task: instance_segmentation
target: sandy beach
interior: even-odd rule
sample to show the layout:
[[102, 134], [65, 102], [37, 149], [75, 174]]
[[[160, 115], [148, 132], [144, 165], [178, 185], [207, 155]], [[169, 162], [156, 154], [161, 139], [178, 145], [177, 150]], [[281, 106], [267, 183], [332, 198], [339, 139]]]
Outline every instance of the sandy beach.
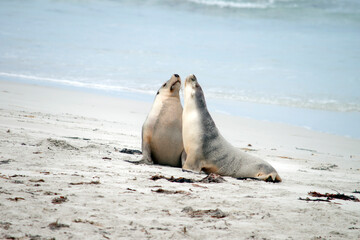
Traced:
[[[121, 153], [123, 148], [141, 150], [141, 127], [151, 107], [151, 103], [143, 102], [72, 90], [4, 81], [0, 82], [0, 239], [307, 239], [360, 239], [360, 202], [322, 197], [313, 197], [307, 194], [311, 192], [351, 195], [360, 199], [360, 194], [355, 192], [360, 190], [360, 140], [327, 134], [289, 125], [211, 113], [220, 131], [233, 145], [267, 161], [276, 168], [284, 182], [272, 183], [250, 180], [239, 180], [228, 177], [221, 183], [198, 183], [207, 175], [183, 172], [178, 168], [154, 165], [137, 165], [127, 162], [139, 160], [141, 155]], [[171, 182], [165, 179], [151, 180], [154, 175], [169, 177], [194, 179], [192, 183]]]

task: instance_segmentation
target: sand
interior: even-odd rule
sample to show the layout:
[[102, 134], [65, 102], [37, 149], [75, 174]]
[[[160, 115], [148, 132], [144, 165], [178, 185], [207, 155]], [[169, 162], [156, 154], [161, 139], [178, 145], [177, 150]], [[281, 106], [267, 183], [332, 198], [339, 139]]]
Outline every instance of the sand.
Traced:
[[327, 134], [287, 125], [212, 113], [219, 130], [234, 145], [269, 162], [276, 168], [284, 182], [272, 183], [250, 180], [242, 180], [226, 177], [224, 183], [177, 183], [162, 179], [155, 181], [149, 179], [155, 175], [182, 177], [200, 180], [207, 175], [183, 172], [178, 168], [154, 165], [137, 165], [127, 162], [139, 160], [142, 156], [118, 152], [124, 148], [141, 150], [141, 127], [151, 106], [149, 103], [72, 90], [10, 82], [0, 80], [0, 239], [189, 239], [360, 239], [360, 202], [337, 199], [329, 201], [305, 201], [298, 198], [320, 199], [307, 194], [311, 191], [322, 193], [342, 193], [360, 198], [360, 194], [352, 192], [360, 189], [360, 140]]

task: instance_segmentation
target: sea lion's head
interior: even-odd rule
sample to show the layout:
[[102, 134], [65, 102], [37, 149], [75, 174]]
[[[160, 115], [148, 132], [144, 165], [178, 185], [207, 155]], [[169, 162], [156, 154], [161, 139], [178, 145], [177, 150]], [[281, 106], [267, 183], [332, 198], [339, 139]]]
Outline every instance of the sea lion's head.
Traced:
[[192, 74], [188, 76], [185, 81], [185, 87], [184, 89], [185, 99], [188, 95], [188, 97], [192, 97], [195, 96], [195, 93], [197, 89], [201, 89], [200, 85], [199, 84], [195, 75], [193, 74]]
[[168, 96], [172, 96], [179, 97], [179, 91], [181, 87], [181, 79], [179, 75], [177, 74], [173, 74], [172, 77], [161, 86], [157, 93], [157, 95]]

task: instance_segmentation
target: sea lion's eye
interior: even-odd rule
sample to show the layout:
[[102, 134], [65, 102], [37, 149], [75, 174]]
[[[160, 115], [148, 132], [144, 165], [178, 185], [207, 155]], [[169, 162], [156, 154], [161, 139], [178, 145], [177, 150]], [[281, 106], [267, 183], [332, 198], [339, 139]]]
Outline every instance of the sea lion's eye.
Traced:
[[166, 85], [166, 83], [164, 83], [162, 87], [165, 87]]
[[159, 91], [158, 91], [156, 95], [160, 94], [159, 93]]
[[195, 78], [192, 78], [192, 81], [195, 81]]

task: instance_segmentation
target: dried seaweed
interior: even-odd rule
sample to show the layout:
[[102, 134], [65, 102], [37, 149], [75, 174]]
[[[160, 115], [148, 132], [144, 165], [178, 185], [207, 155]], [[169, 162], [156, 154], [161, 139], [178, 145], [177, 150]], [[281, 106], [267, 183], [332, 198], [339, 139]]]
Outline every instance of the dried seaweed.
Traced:
[[55, 230], [66, 227], [69, 228], [70, 226], [66, 224], [59, 223], [58, 221], [51, 223], [47, 226], [52, 230]]
[[13, 223], [7, 222], [0, 222], [0, 228], [2, 228], [6, 230], [8, 230], [12, 224]]
[[212, 210], [213, 209], [205, 210], [195, 210], [191, 207], [186, 207], [181, 211], [187, 213], [190, 217], [194, 218], [197, 217], [201, 217], [205, 215], [208, 215], [214, 218], [223, 218], [227, 216], [229, 214], [224, 213], [222, 210], [218, 209]]
[[161, 188], [160, 188], [156, 190], [150, 190], [153, 192], [167, 194], [186, 194], [186, 192], [181, 190], [174, 191], [170, 190], [165, 190]]
[[72, 185], [77, 185], [92, 184], [100, 184], [100, 181], [92, 181], [90, 182], [85, 182], [71, 183], [68, 184]]
[[90, 220], [82, 219], [78, 218], [80, 219], [74, 219], [73, 222], [76, 223], [88, 223], [95, 226], [102, 227], [102, 226], [101, 224]]
[[68, 201], [67, 197], [61, 196], [59, 197], [53, 198], [52, 201], [53, 204], [60, 204], [65, 202]]
[[21, 197], [17, 197], [13, 198], [7, 198], [8, 200], [17, 202], [21, 200], [25, 200], [25, 198]]
[[310, 199], [308, 196], [307, 198], [303, 198], [299, 197], [299, 200], [308, 201], [317, 201], [328, 202], [332, 202], [330, 200], [326, 199], [318, 199], [320, 198], [314, 199]]
[[172, 175], [170, 178], [162, 175], [155, 175], [150, 178], [151, 180], [155, 181], [159, 179], [165, 179], [171, 182], [184, 183], [197, 183], [195, 182], [204, 183], [221, 183], [227, 181], [219, 175], [212, 173], [209, 174], [209, 175], [200, 180], [196, 180], [188, 178], [181, 177], [177, 178], [174, 178]]
[[64, 136], [64, 138], [72, 139], [77, 140], [83, 140], [87, 141], [92, 140], [88, 138], [74, 137], [68, 136]]
[[124, 148], [119, 151], [121, 153], [130, 154], [137, 155], [141, 155], [142, 153], [141, 151], [132, 149], [130, 149]]
[[338, 193], [334, 194], [327, 193], [323, 194], [316, 192], [309, 192], [308, 194], [313, 197], [325, 197], [329, 200], [338, 199], [345, 200], [349, 201], [360, 202], [360, 200], [354, 196], [351, 195], [347, 195]]
[[3, 164], [8, 164], [12, 161], [14, 160], [8, 159], [6, 160], [2, 160], [0, 161], [0, 165]]
[[217, 174], [211, 173], [209, 175], [199, 181], [199, 182], [204, 183], [222, 183], [227, 181], [224, 178]]
[[184, 177], [175, 178], [172, 176], [169, 178], [162, 175], [155, 175], [150, 178], [150, 179], [154, 181], [161, 179], [165, 179], [171, 182], [184, 183], [192, 183], [197, 182], [197, 181], [193, 179], [183, 178]]
[[[300, 196], [299, 200], [310, 201], [315, 201], [330, 202], [335, 199], [337, 199], [349, 201], [360, 202], [360, 200], [354, 196], [350, 195], [341, 194], [341, 193], [332, 194], [328, 193], [322, 194], [318, 192], [313, 191], [308, 193], [311, 197], [315, 197], [315, 199], [312, 199], [308, 197], [306, 198], [301, 198]], [[327, 199], [322, 199], [322, 198], [326, 198]]]
[[41, 182], [46, 182], [42, 179], [31, 179], [28, 181], [36, 183]]

